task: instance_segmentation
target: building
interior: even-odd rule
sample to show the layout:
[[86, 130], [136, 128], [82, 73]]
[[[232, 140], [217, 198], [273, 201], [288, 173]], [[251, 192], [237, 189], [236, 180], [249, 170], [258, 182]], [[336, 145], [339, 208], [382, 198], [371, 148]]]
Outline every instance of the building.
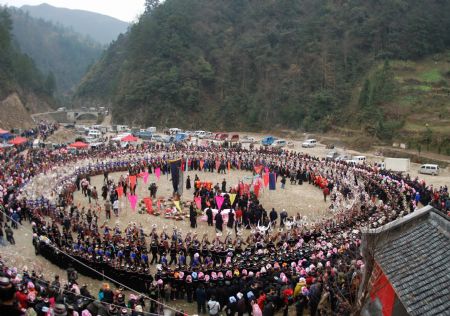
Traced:
[[406, 315], [450, 315], [450, 219], [446, 215], [431, 207], [427, 206], [408, 215], [378, 228], [363, 230], [362, 251], [366, 264], [366, 274], [361, 286], [360, 295], [366, 294], [367, 300], [361, 315], [399, 316]]

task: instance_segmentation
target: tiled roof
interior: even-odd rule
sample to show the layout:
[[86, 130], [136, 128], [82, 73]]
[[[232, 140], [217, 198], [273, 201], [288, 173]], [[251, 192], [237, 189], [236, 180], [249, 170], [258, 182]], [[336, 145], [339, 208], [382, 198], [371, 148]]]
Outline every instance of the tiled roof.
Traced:
[[410, 315], [450, 315], [450, 220], [432, 209], [425, 213], [421, 212], [420, 216], [413, 216], [402, 222], [392, 225], [388, 229], [378, 233], [378, 237], [381, 242], [375, 251], [375, 260], [380, 266], [392, 285], [400, 300]]

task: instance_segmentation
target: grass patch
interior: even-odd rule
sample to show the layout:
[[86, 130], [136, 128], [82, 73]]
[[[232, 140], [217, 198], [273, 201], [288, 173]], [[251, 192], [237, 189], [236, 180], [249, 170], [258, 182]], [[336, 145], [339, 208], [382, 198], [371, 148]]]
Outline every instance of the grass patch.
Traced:
[[413, 105], [417, 102], [417, 97], [413, 95], [405, 95], [400, 99], [399, 104], [400, 105], [404, 107], [414, 106]]
[[426, 82], [433, 83], [438, 82], [443, 79], [441, 74], [439, 70], [437, 69], [432, 69], [428, 71], [421, 74], [421, 79]]
[[415, 86], [414, 89], [425, 92], [428, 92], [432, 90], [432, 87], [427, 85], [417, 85], [419, 86]]

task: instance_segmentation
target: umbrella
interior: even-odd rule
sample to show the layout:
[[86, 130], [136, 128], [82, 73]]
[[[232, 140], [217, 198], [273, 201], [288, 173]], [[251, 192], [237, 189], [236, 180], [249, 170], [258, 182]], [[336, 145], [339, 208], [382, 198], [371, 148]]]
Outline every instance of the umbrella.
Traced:
[[138, 138], [132, 135], [128, 135], [121, 139], [122, 142], [137, 142], [138, 139], [136, 139]]
[[16, 137], [8, 142], [11, 144], [16, 145], [20, 145], [27, 142], [28, 140], [26, 138], [22, 137]]
[[78, 142], [75, 142], [69, 145], [70, 147], [79, 148], [87, 148], [88, 146], [89, 145], [85, 143], [80, 141], [76, 141]]
[[4, 134], [9, 133], [8, 131], [0, 128], [0, 135]]

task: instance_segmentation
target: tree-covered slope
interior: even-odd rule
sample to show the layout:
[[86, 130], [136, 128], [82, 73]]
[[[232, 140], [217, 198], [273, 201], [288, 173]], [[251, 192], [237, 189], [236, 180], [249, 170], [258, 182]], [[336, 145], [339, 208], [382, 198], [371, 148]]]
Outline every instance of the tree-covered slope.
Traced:
[[[450, 2], [439, 0], [339, 0], [261, 0], [257, 1], [239, 0], [167, 0], [160, 4], [155, 0], [147, 0], [147, 11], [128, 33], [113, 43], [98, 63], [83, 80], [76, 94], [77, 98], [83, 100], [100, 100], [113, 103], [113, 119], [118, 122], [166, 125], [176, 124], [185, 127], [209, 127], [217, 129], [255, 129], [279, 127], [314, 129], [325, 129], [334, 124], [342, 124], [355, 119], [350, 105], [355, 89], [373, 66], [383, 60], [396, 59], [416, 59], [441, 51], [450, 46]], [[370, 94], [378, 99], [364, 104], [364, 95], [359, 106], [363, 108], [380, 107], [392, 101], [389, 96], [379, 97], [386, 91], [396, 91], [388, 79], [385, 85], [370, 88]], [[377, 78], [390, 78], [391, 72], [387, 67]], [[376, 126], [385, 114], [381, 109], [378, 121], [371, 123]]]
[[[126, 32], [129, 25], [128, 23], [109, 16], [87, 11], [55, 7], [45, 3], [35, 6], [25, 5], [20, 8], [24, 11], [29, 12], [30, 15], [36, 18], [40, 18], [72, 29], [76, 32], [85, 36], [89, 36], [96, 41], [102, 44], [108, 44], [117, 38], [119, 34]], [[105, 5], [108, 5], [108, 1], [104, 1]]]
[[40, 70], [44, 73], [54, 78], [56, 85], [56, 90], [59, 95], [68, 94], [79, 82], [86, 73], [89, 67], [96, 62], [101, 55], [103, 48], [100, 44], [67, 28], [61, 26], [57, 26], [51, 22], [31, 17], [29, 14], [17, 9], [10, 8], [9, 10], [13, 23], [12, 33], [21, 50], [32, 58]]
[[35, 65], [33, 60], [27, 55], [20, 52], [18, 48], [13, 45], [13, 36], [11, 32], [12, 26], [12, 22], [9, 14], [6, 8], [0, 7], [0, 101], [11, 93], [19, 90], [28, 92], [45, 97], [50, 97], [54, 91], [54, 82], [43, 74]]

